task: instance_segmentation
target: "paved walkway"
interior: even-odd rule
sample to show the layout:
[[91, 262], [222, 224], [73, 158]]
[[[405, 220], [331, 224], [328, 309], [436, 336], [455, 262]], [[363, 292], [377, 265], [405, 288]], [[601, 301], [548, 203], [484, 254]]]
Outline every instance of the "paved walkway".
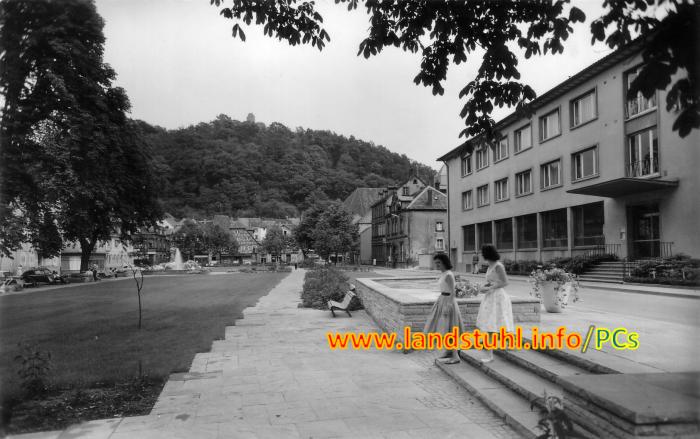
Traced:
[[118, 439], [137, 438], [440, 438], [515, 438], [520, 437], [499, 418], [434, 366], [435, 353], [417, 352], [408, 355], [387, 351], [329, 351], [325, 337], [326, 331], [372, 331], [377, 329], [364, 311], [353, 312], [353, 319], [343, 315], [333, 319], [329, 312], [297, 308], [304, 272], [298, 269], [287, 277], [255, 306], [244, 311], [245, 318], [226, 328], [225, 340], [215, 341], [211, 352], [196, 355], [189, 373], [171, 376], [150, 415], [130, 418], [89, 422], [43, 438], [69, 437]]

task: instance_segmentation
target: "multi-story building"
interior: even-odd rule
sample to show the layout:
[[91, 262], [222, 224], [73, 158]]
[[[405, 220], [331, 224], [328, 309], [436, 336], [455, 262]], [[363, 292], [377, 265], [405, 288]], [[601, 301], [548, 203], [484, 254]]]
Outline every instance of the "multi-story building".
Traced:
[[132, 244], [135, 250], [135, 258], [147, 260], [150, 265], [166, 263], [171, 260], [172, 235], [175, 229], [169, 222], [162, 220], [154, 227], [142, 228], [136, 235]]
[[401, 267], [418, 265], [430, 268], [433, 254], [446, 251], [446, 228], [447, 200], [446, 195], [431, 186], [426, 185], [418, 176], [412, 176], [400, 187], [388, 187], [380, 199], [372, 205], [372, 260], [378, 265]]
[[356, 256], [356, 260], [350, 261], [353, 263], [371, 264], [372, 256], [372, 206], [376, 201], [384, 195], [385, 188], [356, 188], [343, 202], [343, 206], [347, 211], [353, 215], [353, 223], [358, 225], [358, 233], [360, 241], [358, 254], [351, 256]]
[[639, 44], [634, 44], [610, 54], [543, 94], [532, 103], [533, 114], [527, 117], [515, 112], [497, 123], [501, 137], [497, 144], [486, 145], [477, 136], [439, 158], [448, 166], [450, 254], [461, 270], [468, 267], [474, 252], [486, 243], [494, 244], [506, 259], [545, 261], [554, 257], [580, 254], [595, 248], [633, 259], [666, 256], [676, 253], [700, 255], [700, 175], [697, 170], [700, 160], [700, 131], [694, 130], [683, 139], [672, 127], [678, 113], [666, 109], [666, 91], [659, 91], [648, 99], [639, 94], [629, 97], [627, 91], [642, 62]]

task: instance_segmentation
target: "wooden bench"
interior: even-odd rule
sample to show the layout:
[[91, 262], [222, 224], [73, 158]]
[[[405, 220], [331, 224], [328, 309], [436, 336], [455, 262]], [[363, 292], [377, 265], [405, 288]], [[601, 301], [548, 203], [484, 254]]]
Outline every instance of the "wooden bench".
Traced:
[[328, 306], [333, 316], [336, 317], [335, 310], [339, 310], [344, 311], [348, 314], [348, 316], [352, 317], [348, 309], [353, 298], [356, 297], [355, 286], [351, 284], [350, 286], [350, 290], [346, 292], [342, 302], [339, 302], [331, 300], [328, 301]]

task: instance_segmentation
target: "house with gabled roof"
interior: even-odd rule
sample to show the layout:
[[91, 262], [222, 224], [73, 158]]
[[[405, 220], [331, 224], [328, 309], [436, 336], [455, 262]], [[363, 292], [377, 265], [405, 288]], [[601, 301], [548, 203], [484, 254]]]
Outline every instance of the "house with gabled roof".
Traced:
[[433, 254], [444, 251], [446, 243], [445, 230], [447, 211], [447, 200], [446, 195], [426, 183], [417, 175], [412, 173], [402, 186], [386, 188], [381, 198], [372, 205], [372, 263], [392, 267], [409, 267], [414, 266], [431, 267]]
[[372, 205], [384, 195], [385, 188], [357, 188], [342, 202], [343, 206], [353, 217], [353, 223], [358, 225], [358, 232], [360, 240], [359, 251], [359, 262], [367, 264], [371, 263], [372, 233], [371, 234], [372, 218]]

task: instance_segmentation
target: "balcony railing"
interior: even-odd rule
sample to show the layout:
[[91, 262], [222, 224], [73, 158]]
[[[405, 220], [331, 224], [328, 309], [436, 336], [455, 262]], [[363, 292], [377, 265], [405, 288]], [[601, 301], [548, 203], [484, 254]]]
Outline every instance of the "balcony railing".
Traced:
[[658, 157], [654, 157], [650, 159], [645, 159], [633, 162], [628, 163], [626, 166], [626, 177], [642, 177], [655, 174], [659, 172]]

